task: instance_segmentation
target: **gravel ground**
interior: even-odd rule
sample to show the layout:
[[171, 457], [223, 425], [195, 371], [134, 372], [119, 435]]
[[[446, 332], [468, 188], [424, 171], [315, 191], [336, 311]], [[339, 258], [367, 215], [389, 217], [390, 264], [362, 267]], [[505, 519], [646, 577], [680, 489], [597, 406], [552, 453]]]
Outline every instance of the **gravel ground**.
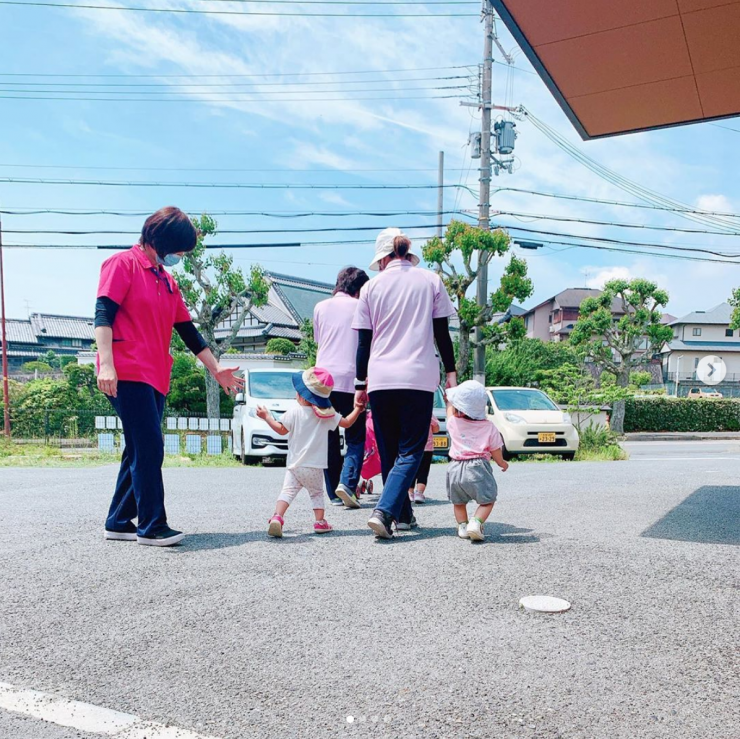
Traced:
[[[286, 539], [268, 541], [264, 531], [284, 473], [279, 469], [166, 470], [170, 523], [191, 533], [183, 546], [166, 550], [102, 541], [102, 522], [116, 470], [0, 470], [0, 503], [6, 530], [0, 544], [0, 681], [58, 694], [227, 739], [259, 737], [541, 737], [596, 738], [683, 737], [737, 739], [740, 722], [740, 667], [737, 636], [740, 556], [738, 461], [683, 459], [669, 462], [516, 464], [500, 480], [500, 497], [484, 544], [471, 544], [455, 537], [451, 507], [443, 500], [445, 466], [432, 466], [429, 504], [416, 511], [423, 529], [389, 542], [376, 542], [365, 525], [368, 511], [326, 510], [337, 531], [322, 537], [312, 535], [307, 495], [288, 513]], [[66, 739], [83, 735], [0, 712], [2, 739]], [[573, 602], [572, 611], [556, 617], [520, 612], [518, 598], [537, 593], [558, 595]]]

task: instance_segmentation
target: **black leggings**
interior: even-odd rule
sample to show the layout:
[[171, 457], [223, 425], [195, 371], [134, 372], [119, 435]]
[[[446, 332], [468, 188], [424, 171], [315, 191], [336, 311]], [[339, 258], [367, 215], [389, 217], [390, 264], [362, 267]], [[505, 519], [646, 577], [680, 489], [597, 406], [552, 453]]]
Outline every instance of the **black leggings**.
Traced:
[[427, 485], [430, 470], [433, 456], [433, 451], [425, 451], [416, 476], [415, 484]]

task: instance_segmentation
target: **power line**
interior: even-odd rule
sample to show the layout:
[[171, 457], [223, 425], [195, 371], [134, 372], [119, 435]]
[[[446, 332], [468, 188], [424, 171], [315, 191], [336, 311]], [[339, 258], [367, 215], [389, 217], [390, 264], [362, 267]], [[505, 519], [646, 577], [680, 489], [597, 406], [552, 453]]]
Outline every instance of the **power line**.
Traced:
[[[44, 95], [65, 96], [82, 94], [99, 96], [106, 95], [166, 95], [221, 96], [239, 94], [279, 95], [281, 96], [330, 94], [384, 92], [429, 90], [436, 91], [466, 90], [469, 85], [459, 84], [442, 86], [428, 85], [400, 87], [360, 88], [309, 90], [253, 90], [249, 91], [231, 90], [185, 90], [179, 89], [145, 90], [68, 90], [41, 89], [37, 90], [19, 89], [4, 89], [0, 86], [0, 93], [10, 93], [22, 95]], [[57, 99], [64, 100], [68, 97], [55, 97], [49, 99]], [[252, 100], [262, 101], [263, 98], [246, 98]], [[266, 102], [273, 98], [264, 98]], [[104, 101], [110, 98], [99, 98]], [[289, 102], [293, 98], [286, 98]]]
[[[717, 263], [729, 265], [740, 266], [740, 262], [721, 259], [673, 254], [662, 254], [642, 251], [620, 247], [573, 243], [568, 241], [552, 240], [546, 240], [545, 244], [565, 246], [571, 248], [578, 248], [631, 254], [641, 256], [672, 259], [684, 261]], [[244, 250], [286, 248], [299, 248], [315, 246], [331, 246], [366, 245], [375, 244], [374, 240], [343, 240], [339, 241], [319, 241], [288, 243], [243, 244], [207, 244], [206, 249], [225, 249]], [[125, 250], [130, 249], [132, 245], [86, 245], [76, 244], [72, 245], [46, 244], [8, 244], [3, 248], [20, 249], [79, 250]], [[424, 236], [417, 237], [424, 239], [432, 239], [434, 233]]]
[[[437, 189], [440, 185], [432, 184], [339, 184], [303, 183], [294, 184], [278, 183], [236, 183], [160, 182], [89, 180], [0, 177], [0, 184], [72, 185], [89, 186], [134, 187], [174, 187], [199, 188], [273, 190], [293, 189], [298, 190], [400, 190]], [[464, 185], [446, 184], [443, 188], [458, 188], [471, 189]]]
[[584, 196], [577, 196], [554, 193], [550, 193], [522, 188], [508, 187], [495, 188], [495, 193], [504, 192], [515, 192], [537, 196], [574, 201], [650, 210], [655, 210], [683, 214], [683, 213], [726, 217], [740, 219], [740, 214], [712, 211], [700, 209], [694, 209], [687, 207], [672, 207], [639, 203], [632, 203], [628, 202], [595, 198]]
[[[377, 79], [358, 79], [318, 81], [299, 80], [295, 81], [253, 82], [219, 82], [159, 83], [80, 82], [16, 81], [0, 80], [0, 86], [12, 87], [15, 92], [17, 87], [40, 86], [52, 87], [97, 88], [103, 87], [107, 90], [92, 90], [89, 92], [106, 92], [110, 87], [122, 92], [127, 88], [157, 88], [165, 90], [187, 88], [202, 88], [207, 89], [219, 87], [235, 88], [248, 87], [276, 87], [281, 88], [299, 86], [331, 86], [353, 84], [398, 84], [408, 82], [427, 82], [431, 81], [444, 82], [473, 79], [471, 75], [450, 75], [448, 76], [434, 76], [401, 78], [381, 77]], [[32, 92], [85, 92], [89, 90], [34, 90]], [[427, 87], [410, 89], [438, 89], [428, 85]], [[332, 89], [322, 92], [333, 92]]]
[[478, 13], [437, 13], [433, 14], [425, 13], [353, 13], [349, 14], [324, 12], [318, 13], [282, 12], [211, 10], [161, 8], [123, 6], [105, 6], [86, 4], [78, 4], [47, 2], [25, 2], [21, 0], [0, 0], [0, 5], [73, 9], [88, 9], [110, 11], [117, 11], [205, 15], [218, 15], [268, 17], [330, 17], [351, 19], [356, 18], [466, 18], [478, 18]]
[[704, 253], [716, 256], [732, 258], [740, 258], [740, 253], [734, 254], [730, 254], [695, 246], [682, 246], [628, 241], [604, 237], [595, 237], [533, 229], [517, 226], [510, 226], [508, 225], [503, 227], [509, 230], [521, 231], [532, 234], [542, 234], [549, 236], [601, 242], [611, 244], [657, 249], [662, 249], [691, 252]]
[[[292, 173], [383, 173], [392, 172], [396, 173], [427, 172], [437, 172], [437, 168], [305, 168], [240, 168], [194, 167], [137, 167], [70, 165], [0, 163], [0, 167], [31, 169], [89, 170], [90, 171], [140, 171], [169, 172], [196, 172], [203, 173], [207, 172], [232, 173]], [[464, 168], [446, 168], [446, 171], [465, 171]]]
[[[228, 234], [232, 235], [296, 233], [362, 232], [367, 231], [380, 231], [385, 228], [387, 224], [374, 224], [376, 225], [342, 227], [270, 229], [218, 229], [218, 235]], [[2, 232], [12, 234], [65, 235], [81, 236], [86, 235], [131, 235], [136, 236], [140, 235], [140, 230], [131, 231], [117, 230], [50, 230], [28, 229], [10, 229], [4, 228]], [[435, 228], [438, 224], [407, 225], [398, 227], [405, 230], [414, 230]]]
[[583, 223], [593, 225], [599, 225], [620, 228], [638, 229], [697, 234], [701, 234], [725, 237], [731, 237], [740, 236], [740, 231], [734, 232], [726, 232], [701, 229], [692, 229], [642, 224], [632, 224], [616, 222], [593, 220], [576, 217], [557, 216], [542, 214], [522, 213], [510, 211], [495, 211], [499, 215], [505, 215], [521, 219], [529, 218], [533, 220], [545, 220], [563, 222]]
[[[438, 211], [413, 210], [379, 211], [279, 211], [275, 212], [232, 210], [215, 210], [199, 208], [187, 208], [186, 212], [205, 212], [213, 216], [256, 216], [283, 219], [293, 219], [313, 217], [345, 217], [352, 216], [375, 217], [421, 216], [438, 216]], [[0, 210], [0, 215], [26, 216], [49, 215], [86, 216], [108, 215], [122, 217], [147, 217], [151, 214], [151, 210], [142, 211], [88, 210], [55, 209], [51, 208], [41, 209], [28, 209], [6, 208]], [[463, 211], [456, 210], [442, 211], [442, 215], [466, 215]]]
[[77, 74], [55, 73], [18, 73], [0, 72], [0, 77], [30, 77], [75, 78], [143, 78], [151, 79], [178, 78], [233, 78], [276, 77], [337, 76], [359, 74], [385, 74], [411, 72], [439, 71], [476, 68], [477, 64], [470, 65], [459, 65], [443, 67], [419, 67], [388, 69], [354, 70], [315, 72], [258, 73], [244, 74], [232, 74], [228, 73], [212, 74], [166, 74], [94, 73]]
[[[563, 151], [602, 179], [643, 201], [656, 205], [672, 207], [685, 208], [684, 204], [663, 195], [626, 178], [611, 170], [584, 154], [554, 129], [533, 115], [522, 106], [521, 111], [533, 125]], [[730, 229], [736, 228], [737, 224], [729, 223], [720, 218], [694, 214], [689, 212], [682, 212], [682, 217], [719, 228]]]
[[348, 102], [353, 101], [424, 100], [459, 99], [461, 95], [431, 95], [409, 96], [344, 97], [322, 98], [251, 98], [229, 99], [211, 99], [204, 97], [158, 99], [154, 98], [116, 98], [78, 97], [25, 96], [19, 95], [0, 95], [0, 99], [14, 100], [75, 101], [110, 102], [159, 102], [182, 103], [281, 103], [312, 102]]

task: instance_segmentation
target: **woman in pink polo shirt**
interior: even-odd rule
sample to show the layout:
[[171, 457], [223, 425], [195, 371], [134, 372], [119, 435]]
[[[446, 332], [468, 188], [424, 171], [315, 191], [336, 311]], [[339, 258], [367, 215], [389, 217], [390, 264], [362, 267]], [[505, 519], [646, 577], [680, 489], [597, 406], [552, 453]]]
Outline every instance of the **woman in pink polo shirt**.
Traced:
[[[369, 280], [368, 274], [356, 267], [349, 267], [340, 271], [332, 298], [318, 303], [314, 310], [313, 319], [314, 337], [318, 345], [316, 364], [330, 372], [334, 379], [334, 387], [331, 395], [332, 407], [344, 417], [352, 412], [355, 402], [355, 367], [358, 337], [352, 326], [360, 290]], [[342, 461], [339, 429], [329, 432], [329, 455], [325, 478], [327, 493], [333, 505], [344, 505], [348, 508], [360, 508], [356, 494], [363, 462], [365, 438], [365, 414], [363, 413], [357, 423], [345, 430], [346, 454]]]
[[417, 474], [427, 440], [435, 390], [440, 384], [440, 365], [434, 349], [435, 341], [447, 375], [447, 387], [456, 386], [455, 360], [447, 321], [455, 310], [438, 274], [417, 267], [420, 260], [411, 250], [411, 240], [398, 229], [390, 228], [381, 232], [376, 241], [376, 254], [370, 268], [381, 273], [362, 288], [353, 326], [359, 333], [356, 372], [356, 388], [358, 403], [366, 400], [367, 377], [370, 384], [369, 398], [381, 461], [384, 484], [383, 493], [367, 525], [381, 538], [391, 538], [393, 521], [401, 530], [416, 526], [407, 492]]
[[129, 540], [152, 546], [169, 546], [180, 542], [184, 534], [169, 527], [165, 511], [162, 472], [164, 449], [161, 425], [172, 365], [170, 346], [173, 328], [227, 392], [235, 392], [244, 382], [233, 374], [235, 370], [222, 368], [195, 327], [175, 281], [163, 268], [177, 265], [184, 254], [195, 249], [198, 234], [188, 216], [177, 208], [167, 206], [146, 219], [139, 243], [127, 251], [118, 253], [106, 260], [101, 269], [95, 320], [95, 335], [98, 348], [98, 387], [109, 399], [122, 421], [125, 445], [115, 491], [105, 526], [105, 538], [111, 540]]

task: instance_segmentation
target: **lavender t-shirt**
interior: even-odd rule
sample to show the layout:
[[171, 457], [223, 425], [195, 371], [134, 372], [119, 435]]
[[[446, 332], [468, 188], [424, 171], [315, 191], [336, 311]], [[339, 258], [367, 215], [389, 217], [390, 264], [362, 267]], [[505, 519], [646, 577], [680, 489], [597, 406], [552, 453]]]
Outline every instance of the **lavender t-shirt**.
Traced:
[[318, 345], [316, 365], [331, 372], [334, 380], [334, 391], [350, 393], [355, 393], [354, 383], [358, 337], [357, 331], [353, 330], [352, 323], [359, 300], [339, 291], [335, 296], [316, 305], [313, 316], [314, 338]]
[[433, 392], [440, 384], [440, 369], [434, 346], [433, 319], [453, 316], [455, 311], [442, 281], [438, 275], [430, 271], [415, 267], [407, 260], [392, 260], [379, 275], [363, 286], [352, 327], [356, 329], [372, 329], [373, 339], [368, 370], [368, 387], [370, 391], [393, 389], [412, 389]]

